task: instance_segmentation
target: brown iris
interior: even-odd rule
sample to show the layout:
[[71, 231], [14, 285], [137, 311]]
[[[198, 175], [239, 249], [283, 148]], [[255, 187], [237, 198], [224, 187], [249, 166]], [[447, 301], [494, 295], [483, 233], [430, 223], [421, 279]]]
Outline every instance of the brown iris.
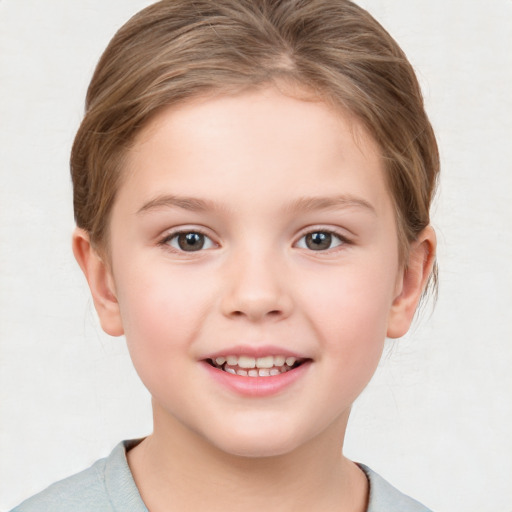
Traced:
[[178, 235], [177, 240], [178, 245], [181, 250], [189, 252], [198, 251], [202, 249], [205, 243], [205, 237], [203, 234], [195, 232], [189, 232], [187, 233], [182, 233]]
[[331, 247], [332, 241], [332, 235], [327, 232], [314, 232], [306, 235], [305, 238], [305, 243], [308, 249], [316, 251], [321, 250], [325, 250]]

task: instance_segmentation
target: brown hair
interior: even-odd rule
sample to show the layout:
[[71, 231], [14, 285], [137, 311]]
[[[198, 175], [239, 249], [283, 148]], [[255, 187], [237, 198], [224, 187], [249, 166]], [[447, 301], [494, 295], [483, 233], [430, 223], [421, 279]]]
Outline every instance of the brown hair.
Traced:
[[163, 0], [137, 13], [116, 33], [99, 61], [87, 93], [85, 116], [76, 136], [71, 155], [71, 169], [74, 188], [74, 208], [77, 225], [88, 232], [93, 243], [101, 247], [106, 245], [109, 215], [122, 177], [123, 157], [136, 136], [152, 116], [163, 108], [206, 93], [231, 93], [272, 83], [290, 82], [313, 92], [320, 98], [340, 107], [356, 116], [380, 146], [387, 171], [386, 179], [396, 210], [400, 249], [404, 255], [409, 245], [429, 223], [429, 211], [439, 171], [438, 151], [433, 131], [424, 109], [421, 91], [412, 67], [395, 41], [369, 13], [347, 0]]

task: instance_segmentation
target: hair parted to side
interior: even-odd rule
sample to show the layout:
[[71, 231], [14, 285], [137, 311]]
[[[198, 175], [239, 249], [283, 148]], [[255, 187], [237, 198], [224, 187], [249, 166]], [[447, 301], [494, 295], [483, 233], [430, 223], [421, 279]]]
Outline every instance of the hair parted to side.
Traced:
[[[157, 112], [166, 107], [209, 93], [230, 94], [265, 85], [291, 83], [355, 116], [380, 146], [386, 170], [386, 180], [395, 206], [401, 253], [405, 256], [409, 245], [430, 222], [429, 212], [439, 173], [439, 158], [435, 136], [424, 109], [421, 91], [413, 69], [403, 52], [386, 30], [363, 9], [347, 0], [162, 0], [137, 13], [114, 36], [99, 61], [87, 93], [85, 116], [76, 136], [71, 155], [75, 218], [77, 225], [88, 232], [92, 243], [101, 248], [108, 246], [108, 227], [110, 212], [122, 179], [123, 158], [138, 133]], [[435, 270], [430, 284], [437, 282]]]

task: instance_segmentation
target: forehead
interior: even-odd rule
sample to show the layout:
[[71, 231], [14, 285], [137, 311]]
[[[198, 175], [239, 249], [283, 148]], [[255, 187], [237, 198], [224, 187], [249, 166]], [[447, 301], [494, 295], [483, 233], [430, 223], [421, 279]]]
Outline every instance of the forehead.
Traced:
[[122, 196], [129, 189], [138, 195], [148, 198], [157, 195], [162, 187], [187, 196], [214, 195], [234, 204], [232, 195], [253, 200], [259, 195], [277, 201], [293, 200], [293, 194], [322, 195], [345, 192], [360, 195], [377, 206], [389, 201], [384, 178], [383, 164], [378, 146], [355, 118], [308, 95], [287, 95], [274, 88], [236, 94], [197, 98], [177, 106], [170, 107], [159, 112], [139, 134], [127, 156], [125, 182], [120, 191]]

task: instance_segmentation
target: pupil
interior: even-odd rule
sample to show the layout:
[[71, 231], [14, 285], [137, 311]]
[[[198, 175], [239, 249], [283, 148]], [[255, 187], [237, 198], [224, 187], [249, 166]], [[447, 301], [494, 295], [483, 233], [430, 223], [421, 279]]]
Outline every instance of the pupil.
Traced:
[[185, 234], [180, 234], [178, 238], [178, 244], [180, 248], [185, 251], [196, 251], [201, 249], [204, 245], [204, 235], [197, 233], [187, 233]]
[[314, 250], [323, 250], [328, 249], [331, 245], [332, 237], [330, 233], [322, 232], [309, 233], [311, 234], [306, 235], [306, 245], [309, 249]]

